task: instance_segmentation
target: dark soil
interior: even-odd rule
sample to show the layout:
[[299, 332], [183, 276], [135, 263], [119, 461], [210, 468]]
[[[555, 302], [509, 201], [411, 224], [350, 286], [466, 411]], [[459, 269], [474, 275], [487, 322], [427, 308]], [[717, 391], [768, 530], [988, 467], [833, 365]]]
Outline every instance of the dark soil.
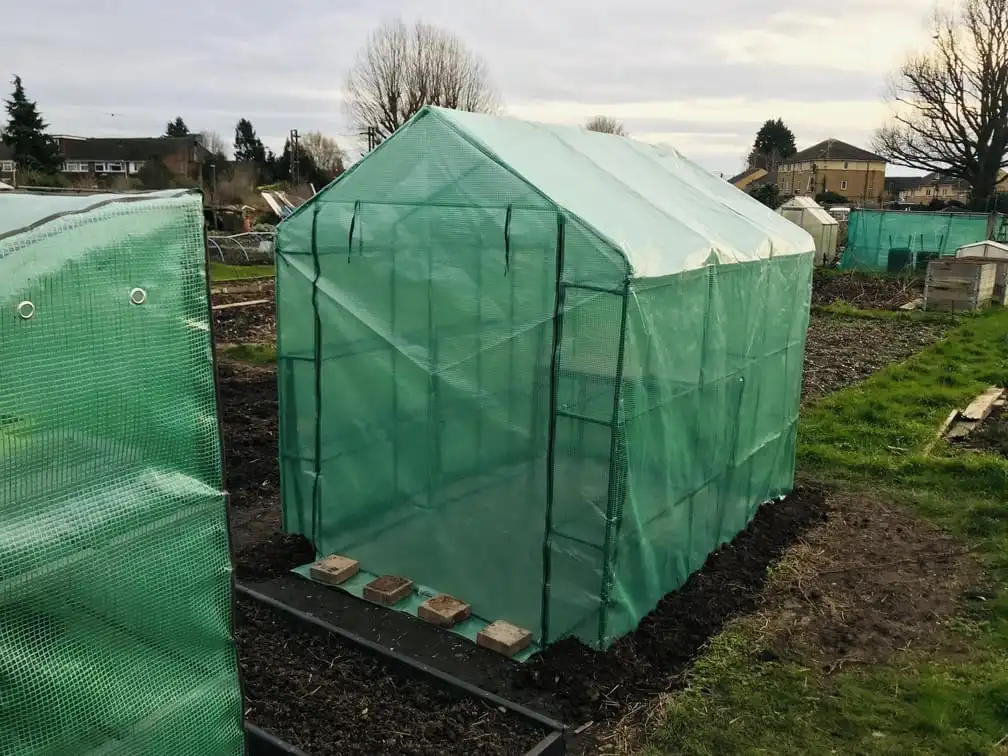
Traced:
[[817, 270], [813, 278], [812, 304], [822, 306], [842, 302], [861, 309], [879, 309], [896, 310], [916, 298], [923, 296], [924, 282], [922, 278], [909, 276], [902, 277], [875, 275], [857, 272], [830, 272]]
[[768, 568], [804, 531], [822, 522], [826, 514], [825, 495], [819, 488], [802, 486], [784, 500], [763, 506], [747, 529], [715, 554], [680, 590], [665, 597], [634, 632], [622, 638], [605, 652], [594, 651], [571, 639], [550, 646], [543, 654], [521, 665], [402, 614], [367, 605], [340, 592], [309, 583], [295, 576], [284, 576], [257, 589], [358, 634], [412, 656], [506, 698], [523, 703], [576, 727], [590, 721], [595, 723], [573, 745], [573, 753], [593, 753], [610, 727], [657, 696], [682, 684], [692, 660], [701, 652], [703, 645], [733, 617], [753, 611], [759, 604]]
[[940, 339], [948, 327], [938, 323], [896, 318], [876, 319], [848, 317], [812, 312], [807, 334], [802, 391], [802, 402], [807, 402], [859, 382], [889, 364], [902, 361]]
[[990, 415], [968, 436], [958, 442], [957, 446], [978, 451], [984, 451], [1008, 457], [1008, 413], [1004, 405], [995, 406]]
[[872, 663], [886, 661], [899, 652], [937, 649], [953, 651], [962, 638], [948, 630], [948, 620], [960, 612], [962, 599], [986, 593], [979, 568], [962, 543], [906, 512], [897, 502], [870, 494], [837, 493], [829, 497], [829, 515], [825, 523], [807, 533], [797, 547], [779, 564], [759, 616], [753, 619], [771, 638], [763, 662], [783, 658], [818, 661], [829, 673], [848, 663]]
[[330, 636], [320, 636], [293, 626], [266, 606], [244, 599], [237, 601], [236, 634], [246, 696], [246, 715], [250, 721], [314, 756], [337, 756], [395, 754], [499, 754], [509, 756], [527, 751], [548, 734], [477, 699], [457, 697], [431, 684], [398, 675], [370, 656]]
[[[267, 343], [275, 342], [276, 325], [275, 308], [273, 302], [250, 306], [213, 311], [215, 337], [218, 344]], [[239, 301], [248, 301], [246, 298]]]

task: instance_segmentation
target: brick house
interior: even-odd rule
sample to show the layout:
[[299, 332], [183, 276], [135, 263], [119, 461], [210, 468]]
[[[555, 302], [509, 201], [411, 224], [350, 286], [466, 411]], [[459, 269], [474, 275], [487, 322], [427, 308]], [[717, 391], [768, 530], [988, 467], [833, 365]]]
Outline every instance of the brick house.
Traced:
[[831, 138], [799, 152], [781, 163], [777, 171], [777, 185], [783, 195], [812, 196], [825, 192], [835, 192], [862, 206], [873, 206], [879, 204], [885, 192], [886, 159], [871, 152], [839, 140]]
[[[130, 177], [139, 173], [145, 162], [159, 159], [174, 176], [200, 181], [203, 163], [211, 155], [200, 142], [197, 134], [184, 137], [88, 138], [65, 136], [55, 137], [64, 157], [62, 172], [74, 183], [95, 184], [122, 176]], [[0, 142], [0, 180], [13, 180], [15, 166], [10, 148]]]
[[[921, 177], [917, 178], [899, 192], [899, 201], [906, 204], [917, 205], [927, 205], [936, 199], [945, 202], [955, 201], [966, 204], [970, 201], [971, 183], [959, 178], [946, 177], [936, 173], [931, 173]], [[997, 186], [997, 192], [1008, 192], [1008, 174], [1002, 171]]]

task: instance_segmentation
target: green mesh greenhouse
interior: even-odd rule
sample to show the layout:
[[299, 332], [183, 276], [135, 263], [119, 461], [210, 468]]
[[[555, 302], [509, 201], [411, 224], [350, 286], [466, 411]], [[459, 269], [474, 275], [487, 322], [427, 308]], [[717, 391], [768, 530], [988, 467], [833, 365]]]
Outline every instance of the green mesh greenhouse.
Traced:
[[600, 648], [634, 628], [664, 594], [679, 587], [710, 553], [745, 527], [761, 503], [787, 493], [793, 484], [796, 426], [815, 243], [805, 231], [669, 149], [587, 131], [428, 108], [279, 227], [277, 247], [278, 365], [284, 527], [310, 538], [319, 553], [356, 557], [366, 573], [405, 575], [429, 592], [446, 592], [470, 603], [479, 622], [503, 619], [533, 631], [540, 645], [571, 635]]
[[0, 199], [0, 751], [7, 756], [55, 754], [237, 756], [243, 752], [241, 698], [230, 611], [230, 566], [204, 260], [202, 201], [199, 193], [177, 192], [137, 195], [45, 196], [7, 192]]
[[[944, 256], [954, 256], [958, 247], [986, 239], [989, 219], [988, 214], [859, 210], [850, 212], [847, 245], [840, 264], [841, 268], [850, 269], [898, 272], [909, 267], [925, 267], [928, 260]], [[1005, 235], [1008, 225], [1003, 215], [995, 226], [995, 239]]]

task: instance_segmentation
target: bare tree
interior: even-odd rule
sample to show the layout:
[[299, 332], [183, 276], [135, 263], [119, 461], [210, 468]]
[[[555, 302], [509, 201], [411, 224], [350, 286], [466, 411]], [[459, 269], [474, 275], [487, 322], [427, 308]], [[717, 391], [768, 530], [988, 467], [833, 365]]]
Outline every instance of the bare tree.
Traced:
[[904, 64], [891, 86], [891, 98], [894, 103], [893, 120], [877, 132], [874, 142], [875, 150], [896, 164], [963, 179], [971, 184], [974, 203], [985, 206], [994, 194], [1000, 169], [1008, 165], [1008, 0], [960, 0], [955, 9], [935, 12], [932, 52], [911, 56]]
[[624, 124], [612, 117], [603, 115], [597, 115], [588, 120], [585, 126], [586, 130], [602, 133], [612, 134], [620, 136], [629, 136]]
[[340, 148], [335, 139], [328, 137], [317, 131], [312, 131], [301, 136], [299, 142], [300, 146], [306, 154], [310, 155], [318, 168], [332, 176], [336, 176], [343, 172], [346, 158], [344, 151]]
[[495, 112], [500, 106], [499, 96], [491, 81], [484, 61], [458, 37], [446, 30], [421, 22], [409, 26], [400, 19], [384, 24], [373, 32], [364, 48], [359, 52], [347, 76], [345, 87], [345, 97], [352, 121], [361, 132], [374, 128], [379, 141], [385, 139], [425, 105], [435, 105], [474, 112]]
[[198, 136], [199, 143], [212, 154], [227, 156], [229, 151], [229, 146], [218, 132], [208, 131], [201, 131]]

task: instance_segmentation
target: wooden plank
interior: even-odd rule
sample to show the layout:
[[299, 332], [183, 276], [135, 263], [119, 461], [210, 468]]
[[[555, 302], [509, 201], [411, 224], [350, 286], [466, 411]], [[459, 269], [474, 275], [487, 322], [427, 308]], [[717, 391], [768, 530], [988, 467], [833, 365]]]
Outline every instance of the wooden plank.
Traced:
[[255, 300], [218, 305], [214, 305], [211, 309], [215, 311], [236, 308], [246, 307], [270, 303], [273, 300], [265, 299], [261, 299], [259, 300]]
[[907, 310], [907, 311], [920, 309], [924, 301], [922, 297], [917, 297], [898, 308], [901, 310]]
[[979, 396], [974, 399], [962, 413], [963, 419], [979, 423], [983, 421], [990, 413], [994, 407], [994, 403], [1001, 398], [1005, 391], [1003, 387], [992, 386]]
[[943, 437], [958, 417], [959, 413], [958, 410], [952, 410], [940, 427], [937, 433], [933, 436], [931, 440], [925, 447], [922, 455], [926, 456], [930, 453], [939, 440]]

